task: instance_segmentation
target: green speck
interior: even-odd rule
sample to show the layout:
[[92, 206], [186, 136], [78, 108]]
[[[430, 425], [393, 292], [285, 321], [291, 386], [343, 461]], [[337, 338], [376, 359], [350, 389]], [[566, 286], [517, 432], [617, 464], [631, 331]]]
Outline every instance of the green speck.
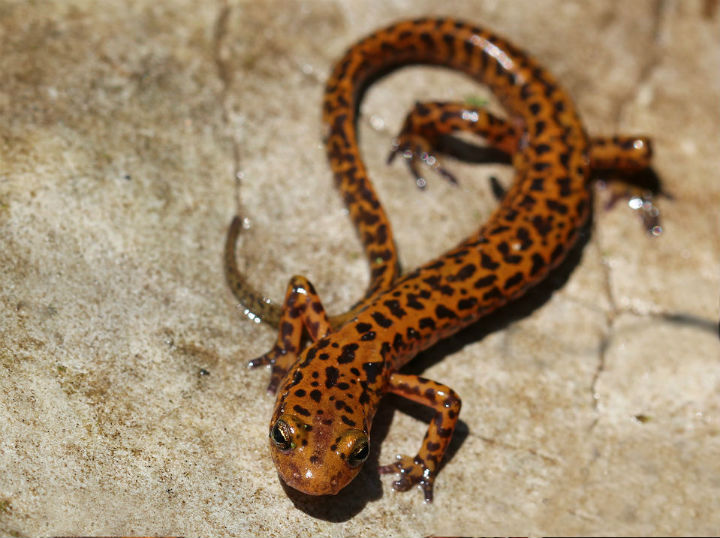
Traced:
[[486, 107], [489, 103], [488, 99], [475, 95], [465, 96], [465, 103], [468, 105], [480, 108], [481, 107]]

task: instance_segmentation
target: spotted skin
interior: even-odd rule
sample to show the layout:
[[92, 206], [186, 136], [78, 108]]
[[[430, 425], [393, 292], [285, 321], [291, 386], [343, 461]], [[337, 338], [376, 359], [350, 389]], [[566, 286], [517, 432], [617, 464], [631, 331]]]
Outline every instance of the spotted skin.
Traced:
[[[565, 257], [590, 213], [590, 167], [611, 165], [631, 171], [649, 165], [650, 144], [645, 138], [619, 137], [588, 140], [573, 103], [551, 75], [526, 54], [493, 33], [459, 21], [440, 18], [400, 22], [372, 34], [351, 47], [337, 63], [327, 83], [323, 105], [326, 150], [336, 182], [362, 240], [372, 270], [367, 295], [346, 314], [329, 319], [312, 285], [302, 277], [292, 277], [282, 308], [273, 305], [252, 289], [238, 270], [234, 245], [241, 227], [239, 219], [233, 220], [226, 243], [226, 275], [233, 291], [248, 308], [280, 328], [274, 349], [250, 363], [273, 365], [269, 390], [278, 394], [269, 429], [271, 454], [281, 478], [290, 486], [311, 495], [335, 494], [355, 477], [368, 454], [372, 421], [382, 396], [390, 392], [430, 407], [435, 414], [416, 456], [403, 456], [379, 469], [381, 473], [399, 473], [394, 489], [405, 490], [418, 483], [427, 502], [432, 501], [434, 481], [458, 419], [461, 400], [451, 388], [422, 377], [398, 373], [400, 368], [421, 351], [517, 297], [541, 280]], [[440, 65], [458, 70], [489, 86], [506, 110], [509, 120], [497, 118], [481, 108], [455, 103], [421, 103], [410, 112], [391, 156], [401, 154], [417, 177], [425, 164], [452, 181], [452, 175], [429, 156], [439, 136], [465, 130], [483, 137], [488, 144], [510, 154], [517, 177], [494, 213], [477, 232], [445, 254], [401, 277], [390, 224], [376, 195], [359, 152], [355, 127], [357, 103], [364, 87], [379, 74], [403, 65], [418, 63]], [[302, 348], [303, 334], [309, 335], [310, 345]]]

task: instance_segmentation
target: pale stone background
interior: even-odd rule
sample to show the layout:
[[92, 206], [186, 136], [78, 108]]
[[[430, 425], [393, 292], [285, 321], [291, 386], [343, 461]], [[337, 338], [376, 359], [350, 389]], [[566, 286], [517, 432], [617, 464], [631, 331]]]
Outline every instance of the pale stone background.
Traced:
[[[342, 1], [0, 1], [0, 535], [139, 534], [318, 536], [371, 535], [720, 534], [720, 346], [717, 329], [720, 276], [720, 35], [717, 2], [685, 0]], [[377, 463], [417, 449], [425, 428], [416, 407], [385, 405], [374, 431], [374, 452], [361, 476], [337, 498], [313, 499], [283, 490], [268, 454], [266, 433], [273, 400], [265, 394], [266, 371], [247, 371], [244, 362], [270, 348], [274, 331], [245, 319], [222, 279], [221, 251], [226, 225], [237, 210], [249, 218], [239, 255], [253, 282], [279, 301], [288, 278], [297, 272], [311, 277], [332, 312], [338, 312], [361, 296], [368, 272], [355, 235], [332, 183], [320, 142], [320, 102], [325, 77], [333, 61], [357, 38], [390, 21], [426, 14], [449, 14], [492, 27], [535, 55], [573, 95], [591, 133], [642, 132], [655, 138], [657, 170], [674, 200], [660, 200], [666, 232], [650, 239], [626, 206], [600, 212], [578, 263], [556, 293], [539, 291], [518, 306], [479, 324], [420, 359], [426, 375], [454, 387], [465, 401], [451, 457], [437, 480], [435, 504], [425, 505], [418, 490], [396, 495], [388, 477], [376, 478]], [[452, 73], [417, 68], [396, 73], [370, 90], [362, 110], [363, 153], [394, 225], [404, 265], [411, 268], [448, 248], [479, 225], [494, 205], [487, 178], [494, 174], [507, 184], [513, 173], [507, 167], [449, 163], [462, 182], [458, 189], [433, 180], [427, 193], [417, 192], [401, 164], [387, 167], [382, 162], [405, 112], [416, 99], [458, 99], [485, 94], [481, 88]]]

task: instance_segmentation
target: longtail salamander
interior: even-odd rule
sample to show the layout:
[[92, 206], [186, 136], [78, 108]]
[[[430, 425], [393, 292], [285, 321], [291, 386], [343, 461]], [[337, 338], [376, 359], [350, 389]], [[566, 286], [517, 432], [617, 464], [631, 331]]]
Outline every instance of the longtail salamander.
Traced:
[[[272, 365], [269, 391], [278, 393], [269, 429], [269, 445], [277, 470], [287, 484], [309, 495], [335, 494], [355, 477], [368, 456], [372, 421], [382, 396], [390, 392], [432, 408], [435, 413], [416, 456], [398, 456], [396, 461], [380, 468], [380, 473], [399, 473], [393, 488], [404, 491], [419, 483], [428, 502], [433, 499], [433, 483], [458, 419], [462, 400], [449, 386], [398, 370], [418, 353], [524, 293], [561, 262], [575, 242], [590, 213], [590, 170], [609, 168], [631, 171], [648, 168], [651, 155], [650, 141], [642, 137], [588, 138], [572, 101], [553, 76], [520, 49], [490, 31], [450, 18], [428, 18], [400, 22], [375, 32], [351, 47], [335, 66], [327, 82], [323, 103], [324, 142], [335, 180], [362, 241], [372, 272], [366, 296], [346, 314], [329, 318], [313, 286], [302, 275], [291, 278], [281, 310], [252, 289], [237, 268], [235, 245], [241, 226], [238, 217], [230, 225], [225, 248], [226, 277], [234, 293], [250, 311], [279, 328], [276, 344], [269, 352], [250, 362], [251, 366]], [[366, 86], [380, 75], [407, 64], [442, 65], [466, 74], [489, 87], [507, 111], [509, 119], [500, 119], [477, 105], [438, 102], [417, 104], [407, 117], [393, 152], [403, 154], [414, 174], [419, 177], [418, 165], [428, 165], [452, 181], [452, 175], [429, 156], [440, 136], [466, 130], [484, 138], [489, 145], [511, 154], [516, 180], [487, 222], [475, 233], [448, 252], [406, 275], [400, 275], [391, 226], [371, 184], [358, 147], [356, 128], [358, 102]], [[304, 332], [310, 337], [311, 345], [302, 347]]]

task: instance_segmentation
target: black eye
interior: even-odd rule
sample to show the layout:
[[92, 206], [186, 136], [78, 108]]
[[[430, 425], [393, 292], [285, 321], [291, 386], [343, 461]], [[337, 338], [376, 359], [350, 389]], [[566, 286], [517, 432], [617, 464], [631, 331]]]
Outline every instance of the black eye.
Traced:
[[270, 432], [270, 437], [275, 446], [281, 450], [286, 450], [290, 449], [292, 445], [289, 428], [288, 424], [282, 420], [278, 419]]
[[348, 464], [352, 467], [356, 467], [362, 464], [367, 458], [369, 454], [369, 445], [367, 440], [361, 440], [353, 450], [350, 455], [348, 459]]

